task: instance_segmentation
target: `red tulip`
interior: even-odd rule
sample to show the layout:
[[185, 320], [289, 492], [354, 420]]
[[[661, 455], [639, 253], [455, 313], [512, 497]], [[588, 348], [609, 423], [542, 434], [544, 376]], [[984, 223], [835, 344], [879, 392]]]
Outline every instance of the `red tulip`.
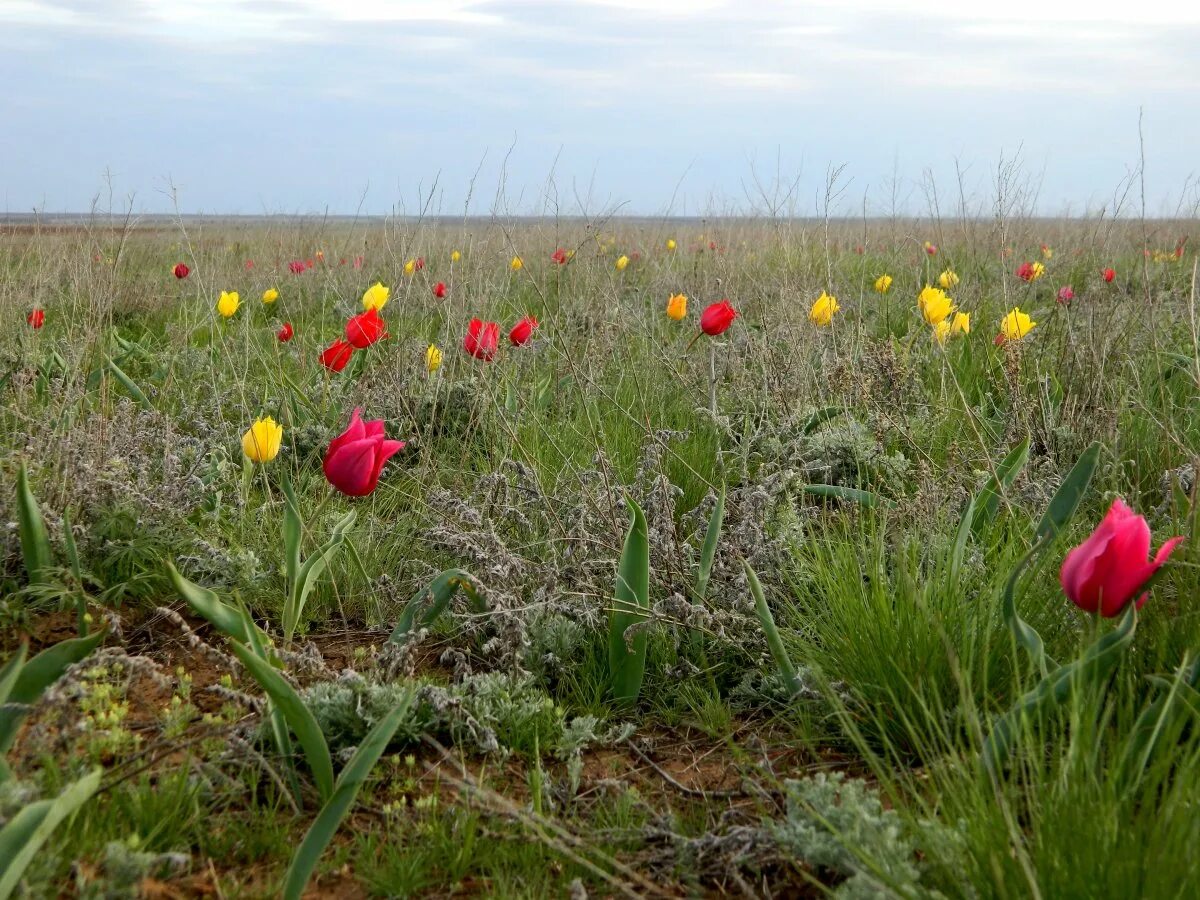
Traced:
[[380, 340], [388, 337], [385, 323], [376, 309], [372, 308], [349, 319], [345, 328], [346, 339], [354, 348], [365, 349]]
[[255, 264], [253, 260], [245, 260], [244, 266], [246, 270], [251, 270], [254, 268]]
[[290, 341], [294, 335], [292, 324], [285, 322], [276, 334], [278, 340], [285, 343]]
[[702, 312], [700, 323], [701, 331], [711, 336], [716, 336], [725, 332], [730, 326], [738, 314], [726, 298], [721, 301], [710, 305]]
[[[1069, 551], [1061, 568], [1060, 581], [1067, 597], [1081, 609], [1107, 617], [1114, 617], [1121, 613], [1148, 580], [1165, 562], [1183, 537], [1173, 537], [1164, 543], [1152, 561], [1148, 561], [1151, 541], [1150, 529], [1145, 519], [1131, 510], [1119, 497], [1113, 503], [1103, 521], [1083, 543]], [[1144, 591], [1136, 601], [1136, 607], [1140, 609], [1149, 594]]]
[[414, 269], [418, 271], [422, 270], [425, 266], [425, 261], [423, 257], [417, 257], [414, 262]]
[[717, 243], [714, 241], [710, 241], [708, 246], [710, 251], [715, 251], [717, 248]]
[[535, 316], [526, 316], [519, 321], [511, 330], [509, 334], [509, 340], [513, 346], [521, 346], [528, 342], [532, 336], [533, 332], [538, 326], [538, 322]]
[[361, 255], [354, 257], [353, 266], [356, 270], [361, 269], [364, 263], [364, 257]]
[[464, 350], [476, 358], [489, 361], [494, 357], [498, 347], [499, 327], [495, 322], [484, 322], [477, 318], [473, 318], [469, 324], [468, 330], [463, 342]]
[[312, 259], [306, 259], [303, 264], [305, 269], [310, 269], [314, 268], [315, 264]]
[[447, 287], [444, 282], [438, 281], [433, 288], [433, 293], [436, 298], [441, 299], [446, 297], [447, 293]]
[[383, 467], [389, 458], [406, 446], [405, 442], [386, 439], [383, 420], [362, 422], [360, 409], [356, 407], [346, 430], [332, 441], [324, 457], [323, 468], [326, 478], [335, 489], [349, 496], [358, 497], [370, 494], [375, 490]]
[[39, 308], [35, 308], [27, 315], [27, 323], [35, 330], [43, 328], [45, 317], [45, 311]]
[[1069, 304], [1071, 300], [1073, 300], [1075, 295], [1071, 286], [1067, 285], [1060, 288], [1057, 294], [1057, 302], [1064, 304]]
[[354, 347], [345, 341], [338, 338], [320, 356], [321, 364], [333, 372], [341, 372], [349, 362], [354, 352]]
[[553, 261], [559, 265], [563, 265], [569, 260], [566, 252], [562, 247], [558, 247], [551, 256], [552, 261]]
[[288, 266], [290, 271], [295, 274], [302, 274], [305, 270], [305, 266], [303, 261], [299, 260], [294, 260], [289, 262]]
[[1034, 270], [1031, 262], [1027, 261], [1021, 264], [1017, 269], [1015, 273], [1018, 277], [1027, 282], [1032, 282], [1034, 275]]
[[1105, 281], [1106, 282], [1111, 283], [1114, 279], [1116, 274], [1114, 269], [1110, 267], [1103, 270], [1102, 275]]
[[935, 256], [938, 251], [938, 246], [929, 242], [924, 243], [924, 249], [928, 256]]
[[182, 262], [175, 265], [173, 269], [173, 273], [176, 278], [181, 280], [186, 278], [190, 274], [190, 270], [188, 266]]

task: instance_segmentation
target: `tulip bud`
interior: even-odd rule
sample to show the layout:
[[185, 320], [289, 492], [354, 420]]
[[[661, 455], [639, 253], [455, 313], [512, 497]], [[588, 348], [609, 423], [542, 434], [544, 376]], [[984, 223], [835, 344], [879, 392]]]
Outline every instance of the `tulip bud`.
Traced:
[[[1151, 534], [1146, 520], [1132, 511], [1119, 497], [1113, 503], [1103, 521], [1085, 541], [1067, 553], [1061, 568], [1060, 581], [1064, 592], [1073, 603], [1086, 611], [1113, 618], [1121, 613], [1148, 580], [1166, 561], [1183, 537], [1173, 537], [1164, 543], [1153, 560], [1149, 560]], [[1136, 600], [1136, 607], [1140, 609], [1149, 594], [1143, 593]]]
[[40, 308], [35, 308], [27, 315], [27, 324], [35, 330], [39, 330], [43, 327], [45, 319], [45, 312]]
[[278, 341], [285, 343], [293, 339], [294, 333], [293, 328], [290, 323], [285, 322], [276, 334]]
[[725, 332], [736, 318], [738, 314], [726, 298], [719, 302], [711, 304], [703, 311], [700, 321], [701, 331], [711, 336], [716, 336]]
[[333, 372], [341, 372], [349, 362], [354, 352], [354, 347], [345, 341], [338, 338], [320, 356], [321, 364]]
[[364, 496], [373, 492], [377, 486], [383, 467], [389, 458], [406, 446], [405, 442], [386, 439], [383, 420], [363, 422], [360, 408], [355, 408], [347, 429], [330, 443], [323, 462], [323, 470], [327, 479], [334, 488], [349, 496]]
[[521, 346], [528, 342], [532, 336], [533, 332], [538, 326], [538, 322], [535, 316], [526, 316], [519, 321], [511, 330], [509, 334], [510, 343], [514, 346]]
[[254, 462], [263, 463], [273, 460], [280, 453], [283, 430], [282, 426], [276, 423], [272, 416], [257, 420], [244, 434], [242, 440], [242, 446], [245, 456]]
[[180, 280], [187, 278], [190, 273], [189, 267], [182, 262], [175, 265], [173, 269], [173, 273], [176, 278]]
[[494, 357], [498, 347], [499, 327], [495, 322], [486, 322], [474, 317], [470, 322], [463, 343], [464, 350], [477, 359], [489, 361]]

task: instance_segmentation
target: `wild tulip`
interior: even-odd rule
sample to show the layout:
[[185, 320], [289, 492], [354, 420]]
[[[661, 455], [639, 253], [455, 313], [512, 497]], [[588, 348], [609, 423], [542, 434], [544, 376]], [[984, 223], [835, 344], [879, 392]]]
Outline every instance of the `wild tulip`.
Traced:
[[551, 260], [559, 265], [564, 265], [568, 260], [568, 256], [566, 251], [564, 248], [558, 247], [551, 255]]
[[450, 258], [451, 262], [455, 263], [461, 260], [461, 253], [458, 249], [451, 251]]
[[377, 282], [365, 291], [362, 298], [362, 303], [364, 310], [374, 310], [379, 311], [385, 306], [389, 299], [391, 289]]
[[701, 313], [700, 324], [702, 332], [711, 336], [717, 336], [725, 332], [737, 317], [738, 313], [726, 298], [716, 303], [711, 304]]
[[918, 307], [927, 323], [931, 326], [935, 326], [954, 312], [956, 308], [954, 303], [942, 289], [926, 285], [918, 295]]
[[934, 340], [941, 346], [943, 346], [953, 330], [950, 319], [944, 319], [934, 325], [932, 331]]
[[893, 283], [893, 277], [887, 274], [882, 274], [874, 281], [874, 291], [880, 294], [888, 294]]
[[180, 280], [187, 278], [190, 273], [189, 267], [182, 262], [175, 265], [172, 271], [175, 277]]
[[1053, 249], [1046, 244], [1042, 243], [1040, 247], [1041, 252], [1043, 257], [1048, 260], [1052, 258], [1054, 253]]
[[676, 250], [677, 244], [675, 239], [671, 238], [666, 241], [666, 248], [669, 252]]
[[263, 463], [273, 460], [280, 452], [283, 433], [283, 429], [271, 416], [257, 421], [245, 433], [242, 438], [242, 446], [245, 456], [254, 462]]
[[315, 262], [311, 259], [306, 259], [304, 262], [304, 269], [309, 270], [315, 267]]
[[1024, 338], [1036, 325], [1029, 315], [1023, 312], [1019, 308], [1015, 307], [1001, 320], [1000, 333], [997, 343], [1007, 340], [1018, 341]]
[[431, 374], [438, 370], [442, 363], [442, 352], [437, 346], [430, 344], [425, 353], [425, 363], [427, 371]]
[[447, 287], [444, 282], [438, 281], [433, 288], [433, 293], [436, 298], [443, 299], [447, 296]]
[[1071, 286], [1067, 285], [1060, 288], [1056, 296], [1057, 302], [1065, 305], [1070, 303], [1074, 298], [1075, 295]]
[[970, 334], [970, 313], [960, 312], [956, 312], [951, 321], [951, 334]]
[[333, 372], [341, 372], [349, 363], [355, 348], [343, 339], [338, 339], [321, 353], [320, 360], [322, 365]]
[[666, 308], [666, 313], [668, 317], [675, 321], [681, 321], [687, 316], [687, 296], [681, 293], [681, 294], [672, 295], [668, 300]]
[[1102, 276], [1105, 282], [1110, 283], [1114, 280], [1116, 274], [1114, 269], [1110, 267], [1111, 268], [1105, 268], [1102, 272]]
[[292, 325], [286, 321], [277, 332], [276, 336], [279, 342], [284, 343], [291, 341], [294, 335], [294, 331]]
[[492, 360], [497, 351], [499, 336], [499, 325], [494, 322], [486, 322], [474, 317], [470, 322], [463, 343], [464, 350], [475, 358], [487, 361]]
[[622, 255], [617, 259], [615, 264], [617, 271], [623, 271], [628, 265], [630, 261], [629, 257], [625, 255]]
[[261, 298], [263, 303], [268, 305], [273, 303], [279, 298], [279, 293], [277, 289], [273, 288], [268, 288], [262, 293]]
[[293, 260], [288, 263], [289, 270], [294, 274], [302, 274], [305, 270], [305, 265], [303, 261], [299, 260]]
[[417, 257], [414, 262], [414, 267], [416, 271], [421, 271], [425, 266], [425, 261], [423, 257]]
[[43, 327], [45, 319], [45, 312], [40, 308], [35, 308], [27, 315], [27, 324], [36, 331]]
[[408, 259], [404, 265], [403, 270], [406, 275], [410, 275], [414, 274], [416, 267], [415, 259]]
[[244, 268], [248, 271], [254, 269], [255, 265], [254, 260], [246, 260], [244, 264]]
[[835, 314], [839, 311], [840, 307], [836, 298], [823, 290], [819, 297], [814, 301], [809, 313], [809, 321], [819, 327], [828, 327], [832, 322]]
[[357, 349], [364, 349], [383, 339], [388, 337], [386, 324], [374, 307], [350, 318], [345, 327], [345, 334], [347, 342]]
[[935, 256], [938, 251], [938, 247], [927, 240], [922, 247], [928, 256]]
[[523, 267], [523, 260], [518, 256], [514, 256], [510, 263], [510, 269], [513, 271], [520, 271]]
[[362, 255], [354, 256], [353, 263], [353, 269], [360, 270], [363, 266], [365, 260]]
[[534, 331], [538, 326], [538, 322], [535, 316], [525, 316], [512, 328], [509, 334], [509, 340], [513, 346], [522, 346], [530, 340]]
[[354, 497], [367, 496], [377, 487], [383, 467], [390, 458], [406, 446], [405, 442], [386, 439], [383, 420], [363, 422], [360, 408], [355, 408], [347, 429], [331, 442], [323, 460], [323, 471], [330, 484], [343, 494]]
[[948, 269], [939, 274], [938, 283], [941, 288], [945, 290], [951, 289], [958, 285], [960, 280], [959, 276], [952, 269]]
[[221, 291], [216, 309], [223, 318], [231, 318], [237, 311], [240, 305], [240, 298], [238, 292], [229, 292]]
[[[1103, 521], [1085, 541], [1067, 553], [1061, 568], [1060, 582], [1067, 597], [1078, 607], [1088, 612], [1111, 618], [1121, 613], [1151, 577], [1166, 561], [1183, 537], [1173, 537], [1163, 544], [1154, 558], [1150, 561], [1151, 534], [1147, 521], [1118, 498], [1113, 503]], [[1142, 592], [1134, 603], [1139, 610], [1147, 599], [1148, 592]]]
[[1016, 271], [1017, 276], [1028, 283], [1032, 283], [1044, 275], [1045, 271], [1044, 265], [1038, 261], [1030, 262], [1026, 261], [1021, 264]]

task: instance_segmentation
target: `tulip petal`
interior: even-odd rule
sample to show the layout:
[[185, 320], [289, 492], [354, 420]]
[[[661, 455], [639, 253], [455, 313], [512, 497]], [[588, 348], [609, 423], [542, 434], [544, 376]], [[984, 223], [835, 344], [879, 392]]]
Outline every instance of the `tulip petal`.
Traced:
[[369, 437], [347, 443], [327, 455], [323, 468], [329, 482], [338, 490], [350, 496], [364, 496], [373, 490], [377, 481], [377, 473], [375, 469], [375, 457], [381, 440], [377, 437]]
[[353, 412], [348, 426], [343, 433], [332, 440], [326, 454], [327, 460], [340, 448], [352, 442], [360, 440], [367, 436], [366, 429], [361, 418], [361, 408], [356, 407]]
[[1123, 516], [1117, 521], [1103, 554], [1098, 558], [1090, 579], [1085, 583], [1084, 592], [1098, 598], [1100, 615], [1110, 618], [1120, 613], [1153, 571], [1148, 561], [1151, 537], [1149, 527], [1144, 518], [1135, 515], [1131, 517]]

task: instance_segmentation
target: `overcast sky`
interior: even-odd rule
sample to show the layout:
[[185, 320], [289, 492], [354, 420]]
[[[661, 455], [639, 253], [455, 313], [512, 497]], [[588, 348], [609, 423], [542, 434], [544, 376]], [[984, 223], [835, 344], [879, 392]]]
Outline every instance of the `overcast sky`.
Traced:
[[755, 176], [769, 188], [778, 163], [801, 214], [813, 213], [829, 165], [844, 164], [842, 210], [888, 213], [895, 173], [897, 202], [920, 212], [928, 203], [920, 182], [929, 170], [944, 214], [957, 204], [956, 159], [977, 202], [989, 195], [999, 157], [1017, 155], [1045, 213], [1110, 206], [1119, 181], [1138, 163], [1138, 107], [1144, 107], [1149, 208], [1172, 212], [1200, 163], [1200, 2], [1111, 3], [1068, 0], [927, 0], [901, 3], [878, 0], [265, 0], [0, 0], [0, 201], [8, 211], [82, 211], [107, 184], [143, 211], [169, 211], [172, 182], [183, 212], [273, 213], [354, 212], [365, 193], [365, 212], [413, 211], [436, 178], [435, 212], [460, 214], [478, 168], [471, 212], [489, 213], [506, 167], [504, 211], [544, 212], [552, 172], [560, 210], [691, 214], [748, 207]]

